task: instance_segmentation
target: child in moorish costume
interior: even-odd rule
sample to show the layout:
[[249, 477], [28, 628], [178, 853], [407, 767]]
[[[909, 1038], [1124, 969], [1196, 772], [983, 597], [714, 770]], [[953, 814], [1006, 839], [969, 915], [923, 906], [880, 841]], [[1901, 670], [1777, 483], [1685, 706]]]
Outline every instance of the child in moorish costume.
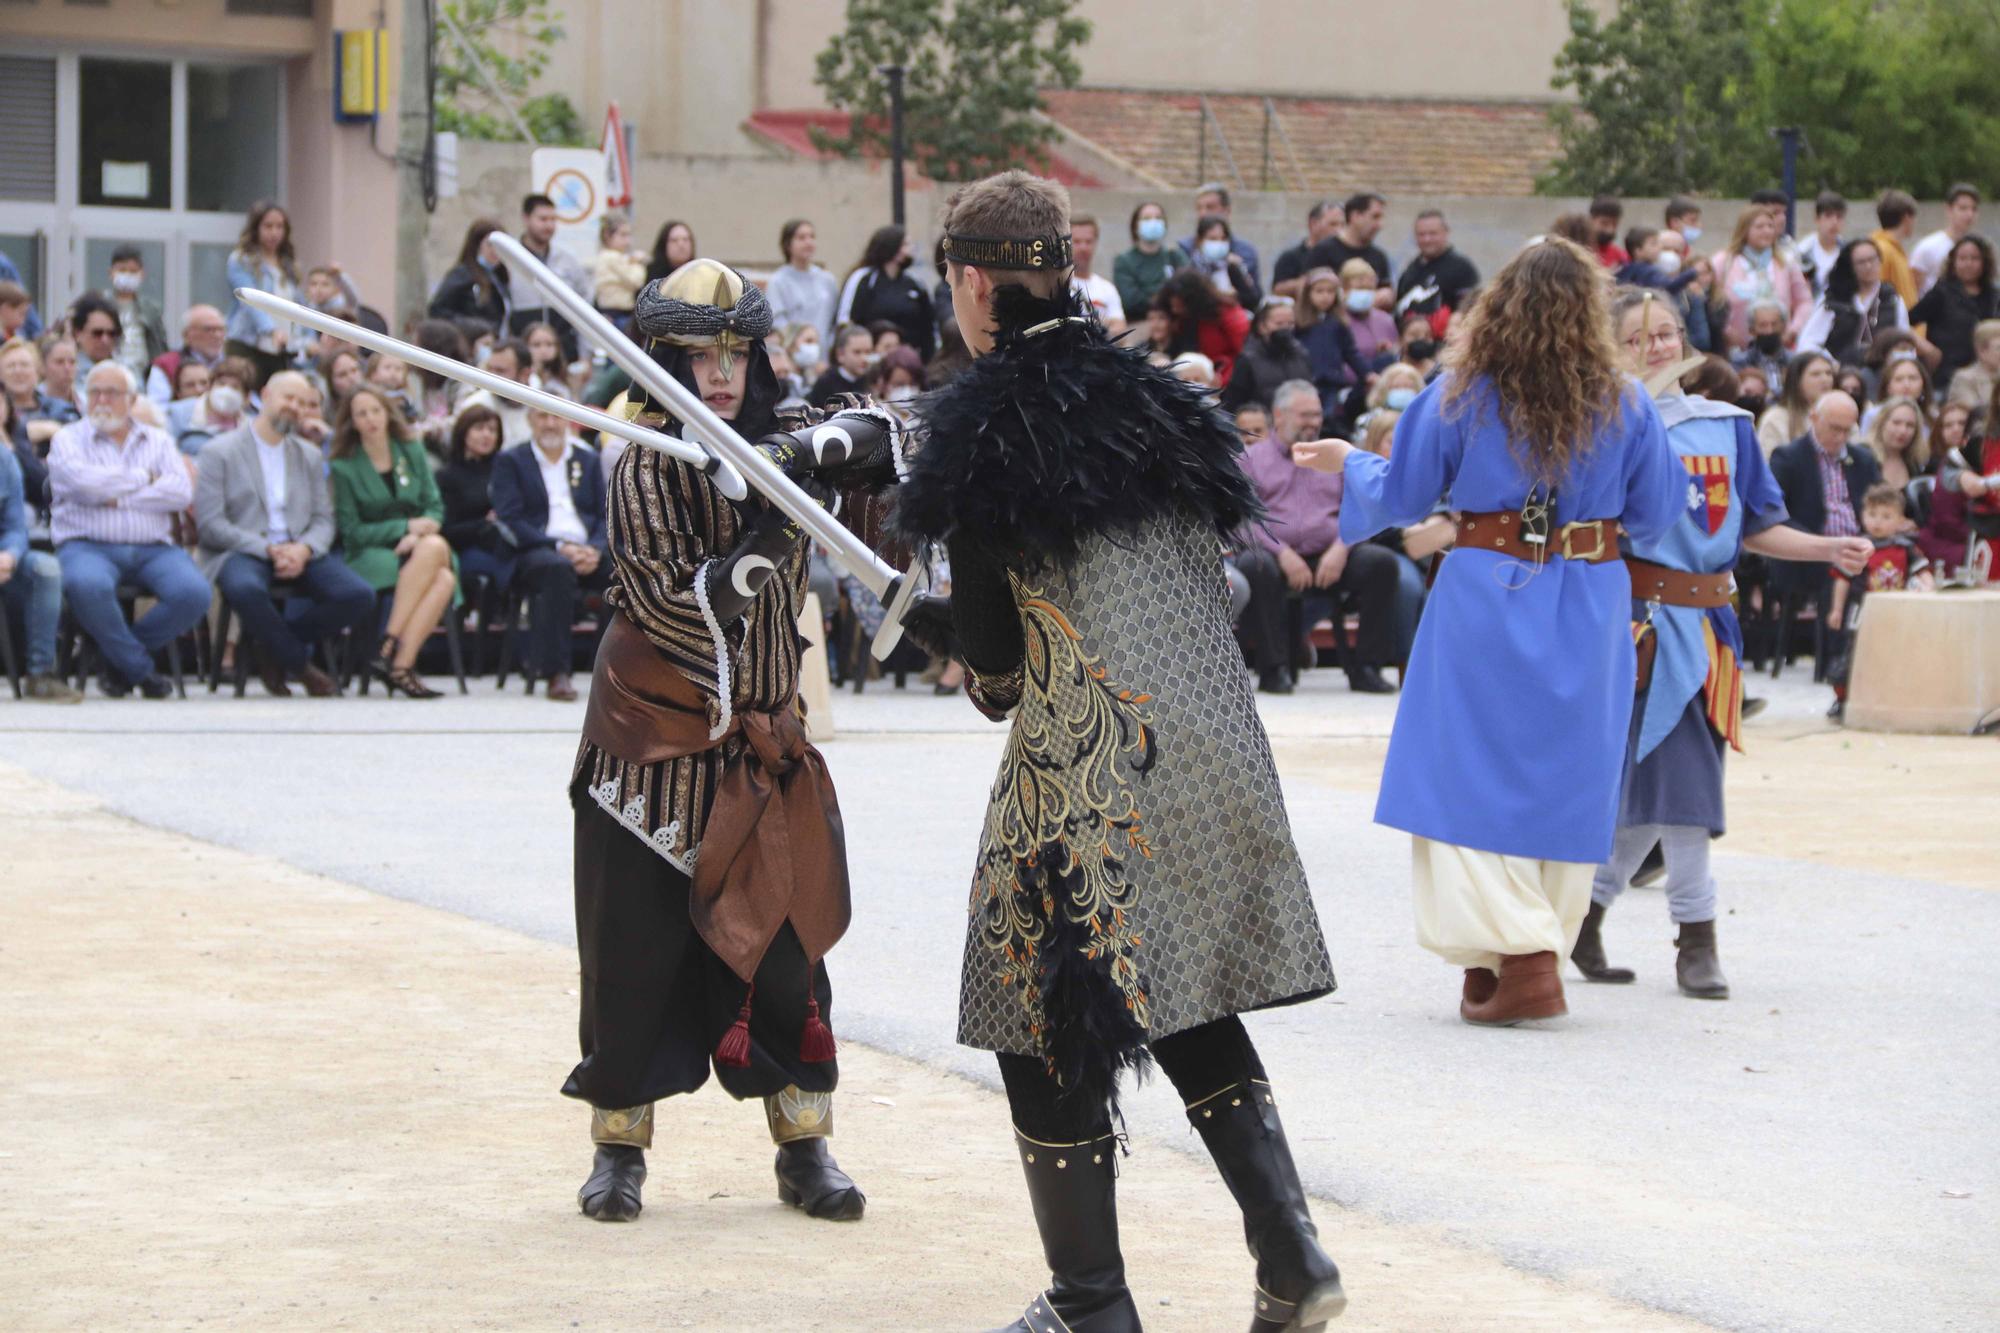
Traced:
[[[699, 1089], [711, 1068], [732, 1097], [762, 1097], [775, 1143], [779, 1198], [821, 1219], [859, 1219], [866, 1201], [826, 1149], [837, 1069], [830, 1029], [832, 991], [822, 959], [848, 924], [848, 883], [839, 814], [821, 756], [805, 740], [798, 701], [799, 614], [808, 572], [808, 541], [784, 515], [753, 500], [740, 507], [724, 498], [701, 470], [637, 446], [620, 456], [609, 487], [607, 528], [615, 575], [573, 780], [577, 929], [582, 969], [580, 1036], [583, 1054], [562, 1092], [590, 1102], [597, 1155], [578, 1202], [588, 1216], [621, 1221], [638, 1215], [656, 1100]], [[713, 260], [695, 260], [640, 294], [634, 324], [657, 361], [746, 437], [808, 426], [817, 414], [777, 414], [781, 390], [764, 349], [771, 316], [758, 289]], [[810, 486], [822, 463], [858, 463], [842, 448], [822, 455], [781, 434], [759, 444]], [[863, 436], [886, 455], [884, 423], [866, 414], [837, 417], [846, 446]], [[635, 391], [632, 406], [647, 424], [679, 428]]]
[[893, 494], [892, 529], [947, 549], [952, 573], [948, 644], [922, 613], [904, 622], [934, 650], [955, 646], [967, 665], [969, 694], [987, 716], [1013, 720], [975, 865], [963, 967], [959, 1041], [997, 1054], [1051, 1283], [1011, 1332], [1128, 1333], [1141, 1327], [1118, 1247], [1112, 1102], [1120, 1072], [1158, 1060], [1242, 1208], [1256, 1271], [1254, 1330], [1314, 1330], [1346, 1305], [1336, 1267], [1320, 1247], [1265, 1072], [1238, 1014], [1327, 994], [1335, 982], [1232, 627], [1220, 543], [1256, 511], [1231, 425], [1197, 390], [1114, 344], [1068, 290], [1068, 197], [1059, 185], [1013, 171], [961, 189], [946, 206], [944, 250], [955, 310], [975, 361], [921, 406], [928, 437]]
[[1791, 527], [1779, 486], [1768, 469], [1749, 414], [1731, 404], [1686, 395], [1678, 386], [1687, 351], [1676, 307], [1650, 290], [1625, 289], [1614, 300], [1611, 319], [1629, 371], [1648, 380], [1671, 448], [1686, 472], [1683, 512], [1664, 532], [1633, 535], [1627, 542], [1635, 637], [1642, 663], [1612, 853], [1593, 878], [1590, 906], [1572, 954], [1573, 963], [1591, 981], [1627, 983], [1634, 972], [1606, 964], [1600, 921], [1656, 842], [1664, 854], [1669, 915], [1678, 926], [1676, 972], [1681, 993], [1697, 998], [1728, 998], [1715, 940], [1716, 890], [1709, 868], [1709, 840], [1724, 833], [1723, 766], [1726, 745], [1741, 750], [1741, 634], [1731, 602], [1734, 567], [1745, 549], [1770, 557], [1859, 567], [1871, 547], [1865, 539], [1816, 536]]
[[1931, 561], [1915, 539], [1903, 489], [1891, 483], [1876, 482], [1865, 492], [1862, 504], [1862, 525], [1870, 550], [1865, 567], [1852, 578], [1834, 578], [1827, 616], [1827, 679], [1835, 694], [1834, 716], [1843, 716], [1864, 598], [1874, 592], [1929, 591], [1935, 586]]

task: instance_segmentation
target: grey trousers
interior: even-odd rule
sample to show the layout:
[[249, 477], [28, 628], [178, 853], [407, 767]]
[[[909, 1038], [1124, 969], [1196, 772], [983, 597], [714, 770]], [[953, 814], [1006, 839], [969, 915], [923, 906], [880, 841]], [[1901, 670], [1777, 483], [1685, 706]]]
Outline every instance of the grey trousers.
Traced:
[[1649, 824], [1620, 827], [1616, 832], [1611, 860], [1597, 870], [1592, 887], [1592, 901], [1608, 908], [1625, 888], [1656, 841], [1662, 848], [1667, 873], [1665, 887], [1671, 919], [1678, 924], [1714, 921], [1717, 910], [1716, 886], [1710, 871], [1710, 835], [1704, 827]]

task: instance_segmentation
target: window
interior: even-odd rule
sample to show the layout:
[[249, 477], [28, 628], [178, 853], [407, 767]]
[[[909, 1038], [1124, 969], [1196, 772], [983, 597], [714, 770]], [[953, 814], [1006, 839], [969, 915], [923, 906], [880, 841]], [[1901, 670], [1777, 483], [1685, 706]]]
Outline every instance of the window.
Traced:
[[79, 61], [80, 135], [78, 198], [82, 204], [161, 209], [171, 207], [171, 176], [172, 72], [168, 63], [84, 58]]
[[281, 77], [278, 65], [207, 65], [190, 63], [187, 70], [187, 208], [200, 211], [243, 212], [259, 199], [277, 194], [280, 120]]
[[56, 63], [55, 59], [0, 56], [0, 125], [6, 128], [0, 135], [0, 199], [51, 201], [56, 200]]
[[311, 19], [313, 15], [313, 0], [227, 0], [225, 10], [228, 14], [288, 17]]

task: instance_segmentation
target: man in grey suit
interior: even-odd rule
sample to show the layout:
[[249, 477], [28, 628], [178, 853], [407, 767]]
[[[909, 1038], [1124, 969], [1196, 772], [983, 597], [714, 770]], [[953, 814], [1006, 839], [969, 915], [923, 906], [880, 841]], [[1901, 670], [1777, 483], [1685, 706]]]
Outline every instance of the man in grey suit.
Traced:
[[[273, 376], [263, 388], [261, 413], [252, 421], [212, 439], [201, 452], [194, 500], [202, 568], [225, 598], [259, 652], [259, 674], [270, 694], [289, 696], [288, 676], [297, 676], [312, 697], [338, 694], [338, 683], [310, 661], [310, 644], [347, 627], [358, 631], [375, 612], [375, 592], [332, 551], [336, 537], [333, 504], [322, 453], [294, 432], [313, 390], [302, 375], [288, 371]], [[281, 611], [272, 597], [273, 584], [289, 585], [288, 611]]]

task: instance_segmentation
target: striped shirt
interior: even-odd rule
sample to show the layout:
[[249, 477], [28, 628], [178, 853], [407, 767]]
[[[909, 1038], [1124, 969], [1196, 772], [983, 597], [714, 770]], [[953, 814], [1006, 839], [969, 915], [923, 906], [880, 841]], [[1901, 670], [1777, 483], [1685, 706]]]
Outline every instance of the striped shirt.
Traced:
[[172, 540], [172, 517], [192, 505], [193, 486], [185, 461], [164, 431], [133, 420], [122, 444], [84, 419], [62, 427], [51, 440], [48, 461], [52, 494], [52, 539], [58, 546], [73, 538], [113, 544], [166, 544]]
[[1845, 447], [1836, 455], [1830, 455], [1815, 442], [1814, 454], [1821, 479], [1826, 515], [1824, 536], [1853, 536], [1859, 534], [1859, 527], [1844, 471], [1850, 455]]

